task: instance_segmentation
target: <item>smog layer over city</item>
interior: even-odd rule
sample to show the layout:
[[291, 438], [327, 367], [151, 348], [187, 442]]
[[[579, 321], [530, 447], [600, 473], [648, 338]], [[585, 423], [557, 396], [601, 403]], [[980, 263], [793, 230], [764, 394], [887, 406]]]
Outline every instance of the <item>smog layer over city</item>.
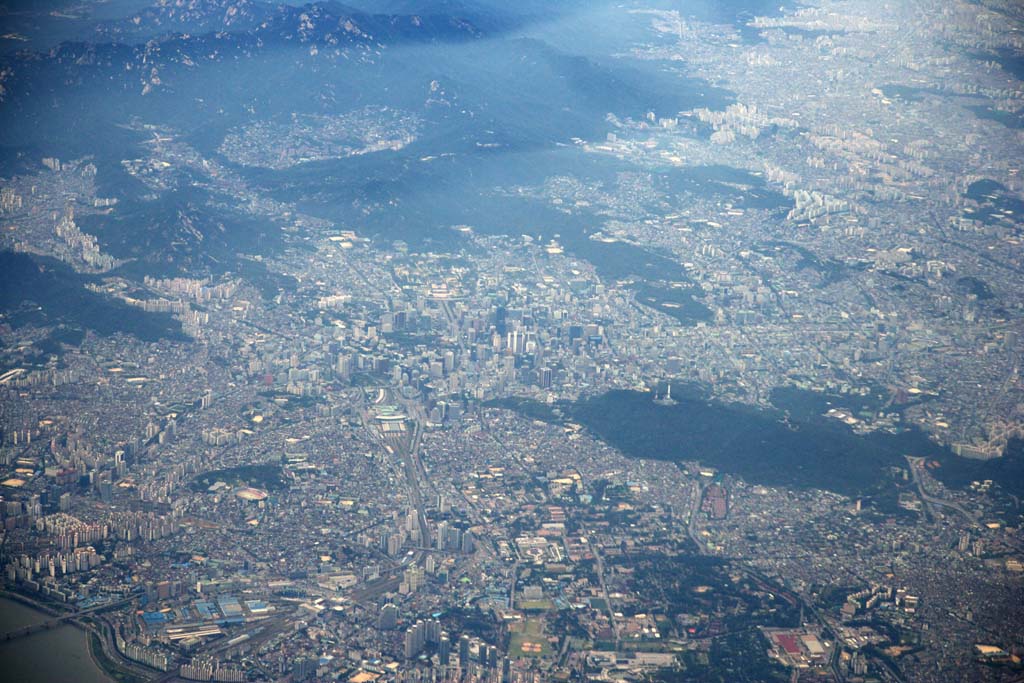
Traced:
[[13, 681], [176, 682], [526, 683], [612, 681], [663, 683], [1010, 683], [1024, 677], [1024, 3], [1008, 0], [17, 0], [0, 6], [0, 679]]

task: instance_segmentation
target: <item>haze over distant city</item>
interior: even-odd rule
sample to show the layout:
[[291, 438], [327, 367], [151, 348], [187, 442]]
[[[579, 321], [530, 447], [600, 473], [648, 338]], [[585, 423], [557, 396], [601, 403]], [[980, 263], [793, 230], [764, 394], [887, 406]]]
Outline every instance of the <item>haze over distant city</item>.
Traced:
[[661, 0], [268, 2], [261, 0], [51, 0], [0, 7], [0, 631], [0, 667], [19, 680], [538, 683], [550, 681], [1007, 683], [1024, 677], [1024, 340], [1024, 9], [1015, 0]]

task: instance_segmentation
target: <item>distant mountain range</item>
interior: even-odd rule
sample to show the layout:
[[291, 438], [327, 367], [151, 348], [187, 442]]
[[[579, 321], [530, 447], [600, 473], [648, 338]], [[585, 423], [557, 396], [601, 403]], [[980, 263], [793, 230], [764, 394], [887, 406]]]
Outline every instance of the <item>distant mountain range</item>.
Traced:
[[101, 22], [92, 34], [59, 45], [44, 53], [22, 51], [8, 56], [0, 62], [0, 96], [6, 100], [44, 85], [74, 85], [97, 77], [110, 80], [110, 69], [137, 76], [145, 93], [160, 85], [160, 71], [177, 66], [192, 68], [207, 63], [241, 59], [287, 47], [309, 47], [309, 55], [324, 60], [372, 59], [379, 50], [402, 43], [454, 42], [472, 40], [499, 32], [507, 24], [495, 17], [432, 13], [428, 14], [372, 14], [332, 2], [292, 6], [237, 0], [198, 0], [182, 1], [162, 0], [155, 5], [126, 18]]
[[[138, 0], [112, 0], [103, 4], [70, 6], [58, 16], [36, 9], [16, 15], [27, 34], [53, 23], [67, 41], [24, 41], [25, 48], [0, 57], [0, 176], [38, 172], [42, 157], [90, 158], [96, 167], [97, 193], [120, 201], [109, 214], [82, 217], [82, 228], [125, 265], [116, 274], [126, 278], [242, 272], [271, 292], [282, 284], [242, 254], [269, 256], [282, 246], [280, 221], [241, 208], [250, 199], [285, 202], [320, 219], [384, 238], [438, 245], [453, 224], [471, 223], [496, 232], [519, 230], [522, 223], [548, 227], [570, 219], [556, 211], [528, 212], [524, 203], [495, 199], [491, 190], [502, 184], [538, 185], [554, 171], [615, 173], [616, 163], [580, 158], [571, 140], [603, 138], [609, 131], [609, 116], [642, 118], [652, 111], [671, 113], [724, 100], [731, 95], [686, 75], [682, 68], [613, 56], [648, 35], [645, 18], [615, 34], [616, 44], [582, 44], [572, 39], [581, 22], [601, 25], [613, 0], [508, 3], [495, 0], [392, 0], [283, 4], [253, 0], [160, 0], [139, 10]], [[369, 106], [408, 112], [420, 122], [415, 139], [401, 149], [296, 164], [288, 169], [241, 167], [222, 153], [224, 139], [248, 130], [270, 130], [296, 116], [340, 116]], [[217, 163], [247, 185], [238, 196], [225, 183], [212, 187], [202, 167], [202, 159]], [[191, 151], [190, 163], [151, 144], [156, 129]], [[149, 186], [125, 169], [169, 164]]]
[[238, 0], [163, 0], [127, 18], [100, 24], [96, 35], [112, 42], [133, 42], [167, 34], [218, 34], [222, 39], [226, 34], [245, 35], [269, 45], [294, 42], [334, 46], [356, 44], [383, 45], [406, 41], [463, 40], [477, 38], [501, 28], [494, 19], [478, 14], [431, 10], [421, 13], [368, 12], [335, 2], [313, 3], [297, 6]]

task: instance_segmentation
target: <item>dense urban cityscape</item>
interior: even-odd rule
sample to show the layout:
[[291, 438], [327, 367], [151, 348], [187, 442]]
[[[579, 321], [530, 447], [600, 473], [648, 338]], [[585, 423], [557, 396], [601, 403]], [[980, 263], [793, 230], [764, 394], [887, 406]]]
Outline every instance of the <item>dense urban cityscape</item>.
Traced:
[[[107, 8], [75, 3], [49, 13], [5, 11], [0, 96], [5, 126], [0, 184], [0, 510], [5, 602], [35, 609], [27, 622], [3, 621], [0, 657], [16, 673], [31, 641], [57, 629], [82, 631], [96, 681], [612, 681], [1020, 681], [1024, 675], [1024, 341], [1024, 44], [1021, 6], [1001, 0], [815, 0], [801, 4], [648, 2], [503, 9], [501, 3], [283, 4], [117, 0]], [[688, 105], [662, 109], [640, 80], [694, 90]], [[111, 124], [92, 140], [79, 132], [75, 106]], [[417, 81], [388, 100], [392, 59]], [[477, 94], [488, 87], [522, 100], [519, 112]], [[566, 131], [526, 137], [563, 115]], [[23, 680], [67, 680], [42, 668]], [[224, 78], [247, 63], [243, 85]]]

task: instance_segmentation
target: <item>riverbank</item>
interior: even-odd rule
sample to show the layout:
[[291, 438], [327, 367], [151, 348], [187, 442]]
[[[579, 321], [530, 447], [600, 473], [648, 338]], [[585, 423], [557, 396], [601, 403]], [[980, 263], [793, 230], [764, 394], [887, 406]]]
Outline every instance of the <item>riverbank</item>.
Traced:
[[[0, 643], [0, 658], [4, 663], [4, 675], [9, 680], [16, 680], [25, 683], [46, 683], [59, 680], [74, 680], [83, 683], [115, 683], [116, 679], [110, 676], [99, 664], [94, 657], [89, 643], [90, 631], [78, 624], [66, 623], [51, 629], [45, 629], [17, 639]], [[19, 594], [4, 592], [0, 598], [0, 631], [5, 633], [44, 622], [61, 613]]]
[[51, 605], [35, 600], [23, 594], [6, 590], [0, 590], [0, 600], [4, 599], [16, 602], [32, 610], [51, 617], [61, 616], [63, 613]]
[[[112, 683], [145, 683], [153, 679], [158, 674], [144, 666], [125, 659], [115, 648], [113, 636], [103, 618], [96, 614], [70, 619], [60, 628], [71, 628], [84, 635], [90, 657], [95, 669], [105, 676], [102, 681]], [[11, 626], [1, 624], [0, 633], [9, 632], [17, 629], [42, 623], [54, 617], [66, 616], [69, 611], [60, 609], [58, 605], [37, 600], [33, 596], [8, 590], [0, 589], [0, 612], [3, 612], [3, 601], [9, 601], [28, 610], [22, 613], [25, 622]], [[0, 641], [0, 648], [5, 644]]]
[[105, 640], [103, 635], [97, 633], [95, 629], [89, 628], [88, 633], [88, 642], [90, 654], [97, 667], [103, 671], [110, 679], [119, 683], [146, 683], [154, 678], [151, 676], [139, 676], [122, 668], [117, 662], [108, 655], [104, 646]]

